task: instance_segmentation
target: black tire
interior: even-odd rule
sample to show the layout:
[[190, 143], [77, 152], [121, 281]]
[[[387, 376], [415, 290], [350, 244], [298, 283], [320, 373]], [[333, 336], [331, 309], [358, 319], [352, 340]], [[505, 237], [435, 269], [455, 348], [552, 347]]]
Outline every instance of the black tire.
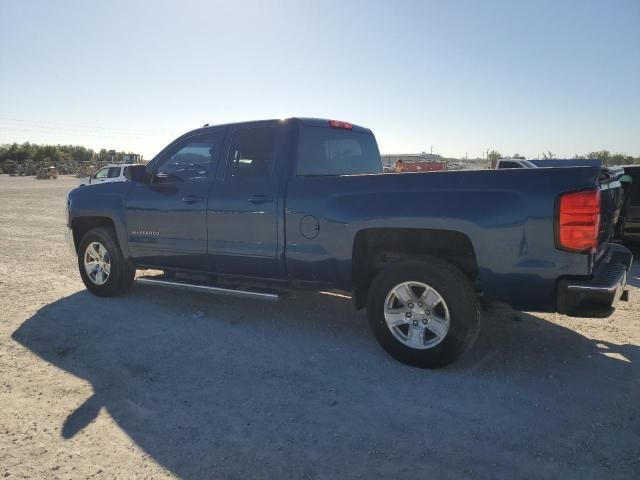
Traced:
[[[106, 227], [98, 227], [87, 232], [81, 240], [78, 249], [78, 266], [82, 280], [88, 290], [93, 294], [100, 297], [109, 297], [121, 295], [127, 292], [133, 283], [135, 275], [135, 269], [127, 259], [123, 256], [117, 241], [115, 232], [112, 228]], [[103, 284], [99, 285], [94, 282], [89, 276], [85, 268], [84, 259], [87, 252], [87, 248], [95, 242], [99, 243], [106, 249], [110, 263], [110, 269], [109, 276]]]
[[[477, 295], [469, 278], [449, 262], [432, 256], [418, 260], [403, 260], [388, 266], [375, 277], [370, 288], [368, 300], [368, 313], [369, 323], [374, 335], [386, 352], [402, 363], [421, 368], [438, 368], [453, 363], [471, 347], [478, 336], [480, 324], [480, 311]], [[449, 329], [442, 340], [431, 348], [423, 349], [412, 348], [396, 338], [389, 328], [385, 319], [385, 304], [387, 297], [394, 287], [405, 282], [421, 282], [433, 288], [443, 298], [449, 313]]]

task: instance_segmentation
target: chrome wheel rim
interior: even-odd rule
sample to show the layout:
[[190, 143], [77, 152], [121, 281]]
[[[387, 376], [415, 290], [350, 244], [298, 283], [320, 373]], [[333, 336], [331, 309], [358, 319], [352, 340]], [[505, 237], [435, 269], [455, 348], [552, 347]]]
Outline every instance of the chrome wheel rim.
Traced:
[[384, 315], [387, 326], [396, 339], [409, 348], [421, 350], [432, 348], [442, 342], [448, 333], [450, 326], [450, 315], [449, 310], [442, 296], [432, 287], [422, 282], [411, 281], [401, 283], [392, 288], [386, 298], [384, 306]]
[[107, 250], [100, 242], [92, 242], [87, 247], [84, 254], [84, 267], [88, 277], [93, 284], [100, 285], [106, 283], [110, 275], [110, 258]]

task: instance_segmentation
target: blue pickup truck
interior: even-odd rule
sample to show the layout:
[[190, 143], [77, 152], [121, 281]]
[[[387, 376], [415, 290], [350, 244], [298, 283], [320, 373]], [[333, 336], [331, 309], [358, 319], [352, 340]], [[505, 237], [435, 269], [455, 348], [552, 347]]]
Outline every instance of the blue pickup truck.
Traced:
[[77, 256], [80, 275], [88, 290], [98, 296], [123, 295], [134, 282], [136, 268], [163, 270], [164, 275], [137, 277], [137, 282], [273, 300], [290, 289], [335, 290], [351, 292], [356, 308], [367, 308], [371, 330], [384, 349], [401, 362], [424, 368], [436, 368], [455, 361], [474, 343], [480, 328], [480, 306], [498, 302], [522, 310], [594, 316], [609, 316], [618, 300], [628, 297], [625, 287], [632, 256], [626, 248], [610, 243], [620, 204], [620, 183], [614, 174], [597, 167], [553, 168], [384, 174], [375, 137], [370, 130], [343, 121], [295, 118], [202, 127], [183, 135], [166, 147], [147, 165], [130, 171], [130, 181], [78, 187], [68, 195], [67, 238]]

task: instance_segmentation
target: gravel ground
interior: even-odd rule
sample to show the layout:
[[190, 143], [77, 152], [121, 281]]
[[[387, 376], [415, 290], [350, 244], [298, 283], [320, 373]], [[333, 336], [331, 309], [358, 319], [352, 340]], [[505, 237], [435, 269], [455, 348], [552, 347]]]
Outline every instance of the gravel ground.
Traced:
[[0, 478], [297, 478], [304, 479], [337, 478], [640, 478], [640, 269], [634, 268], [630, 299], [609, 320], [571, 319], [562, 316], [520, 313], [485, 314], [478, 344], [461, 362], [440, 371], [423, 371], [401, 365], [384, 354], [368, 330], [364, 312], [355, 313], [347, 297], [299, 292], [276, 304], [135, 286], [127, 297], [99, 299], [85, 292], [63, 239], [65, 195], [78, 181], [69, 177], [48, 181], [0, 176], [0, 181]]

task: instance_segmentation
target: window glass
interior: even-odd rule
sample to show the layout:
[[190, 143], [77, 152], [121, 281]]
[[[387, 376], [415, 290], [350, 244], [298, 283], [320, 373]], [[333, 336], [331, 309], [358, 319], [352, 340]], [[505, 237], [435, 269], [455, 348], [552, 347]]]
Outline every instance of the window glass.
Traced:
[[297, 175], [340, 175], [361, 174], [382, 173], [383, 169], [381, 160], [375, 139], [372, 134], [343, 129], [323, 127], [302, 127], [299, 141]]
[[516, 162], [510, 161], [501, 161], [499, 164], [499, 169], [516, 168], [524, 168], [523, 166]]
[[106, 178], [108, 173], [109, 168], [104, 168], [100, 170], [95, 174], [95, 178]]
[[107, 178], [115, 178], [119, 177], [120, 173], [120, 167], [110, 167], [108, 170]]
[[275, 130], [273, 127], [259, 127], [239, 130], [233, 136], [229, 153], [229, 163], [230, 175], [238, 177], [251, 178], [268, 177], [271, 173], [274, 160]]
[[215, 152], [215, 139], [208, 137], [206, 138], [202, 137], [188, 140], [172, 153], [169, 154], [159, 161], [155, 176], [161, 181], [166, 182], [181, 182], [207, 178], [210, 171], [213, 173], [215, 168], [214, 156]]

